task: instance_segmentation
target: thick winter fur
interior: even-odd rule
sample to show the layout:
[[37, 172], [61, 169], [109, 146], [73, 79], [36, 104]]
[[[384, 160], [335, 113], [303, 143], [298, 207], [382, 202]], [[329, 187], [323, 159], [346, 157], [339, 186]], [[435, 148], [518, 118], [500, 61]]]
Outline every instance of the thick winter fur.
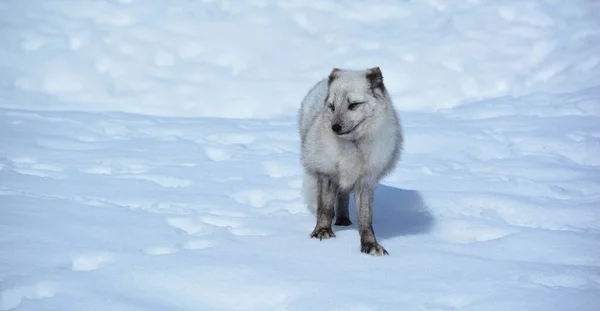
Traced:
[[308, 207], [317, 215], [316, 226], [310, 237], [321, 239], [336, 237], [332, 230], [332, 222], [335, 214], [336, 218], [335, 225], [347, 226], [351, 224], [348, 212], [348, 200], [350, 192], [354, 192], [358, 218], [362, 252], [374, 255], [384, 255], [388, 252], [377, 243], [372, 225], [372, 206], [374, 189], [378, 182], [394, 168], [399, 156], [403, 140], [399, 119], [383, 82], [382, 72], [379, 67], [361, 71], [333, 69], [328, 77], [317, 83], [304, 98], [299, 113], [299, 130], [301, 138], [301, 153], [304, 170], [304, 197]]

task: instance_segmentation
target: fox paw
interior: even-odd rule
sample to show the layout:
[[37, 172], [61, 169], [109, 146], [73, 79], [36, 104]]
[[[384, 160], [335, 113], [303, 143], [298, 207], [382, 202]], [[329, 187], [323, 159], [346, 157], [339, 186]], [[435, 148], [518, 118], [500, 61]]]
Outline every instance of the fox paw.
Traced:
[[367, 254], [374, 256], [380, 256], [389, 255], [389, 254], [385, 249], [384, 247], [376, 243], [366, 243], [361, 245], [361, 252]]
[[328, 239], [331, 238], [335, 237], [335, 235], [332, 230], [331, 228], [316, 228], [311, 234], [311, 238], [317, 238], [320, 240]]
[[352, 223], [349, 218], [337, 218], [335, 224], [337, 226], [348, 226], [352, 225]]

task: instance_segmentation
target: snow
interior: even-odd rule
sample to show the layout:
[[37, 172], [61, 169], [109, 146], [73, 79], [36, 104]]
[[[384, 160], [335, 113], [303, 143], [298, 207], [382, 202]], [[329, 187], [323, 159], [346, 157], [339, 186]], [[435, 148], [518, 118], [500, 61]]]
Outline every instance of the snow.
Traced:
[[0, 81], [5, 99], [3, 106], [55, 110], [121, 111], [156, 115], [251, 118], [267, 118], [289, 116], [308, 87], [334, 67], [367, 68], [376, 64], [382, 67], [392, 95], [403, 100], [397, 106], [405, 111], [432, 111], [505, 95], [521, 96], [535, 92], [568, 92], [595, 85], [600, 59], [597, 50], [600, 32], [598, 2], [589, 0], [429, 1], [371, 1], [368, 6], [361, 1], [321, 1], [314, 3], [298, 0], [274, 1], [258, 0], [239, 2], [226, 1], [148, 0], [73, 2], [64, 0], [46, 0], [42, 5], [36, 0], [2, 2], [1, 53], [4, 73]]
[[[600, 2], [591, 0], [419, 1], [275, 1], [99, 0], [83, 2], [19, 0], [0, 3], [0, 310], [521, 310], [597, 310], [600, 303], [600, 35]], [[334, 67], [362, 69], [379, 65], [403, 123], [406, 146], [396, 171], [381, 182], [375, 194], [374, 227], [378, 240], [391, 254], [379, 259], [360, 253], [357, 227], [334, 228], [337, 237], [323, 242], [308, 238], [315, 222], [300, 198], [301, 178], [296, 113], [304, 93]], [[352, 202], [350, 219], [357, 223]]]

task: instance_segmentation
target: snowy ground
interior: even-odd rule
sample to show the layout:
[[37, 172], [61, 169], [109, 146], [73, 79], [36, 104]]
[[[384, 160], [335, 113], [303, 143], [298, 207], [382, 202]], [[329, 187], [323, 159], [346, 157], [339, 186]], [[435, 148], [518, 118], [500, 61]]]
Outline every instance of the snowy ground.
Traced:
[[[0, 1], [0, 310], [455, 310], [594, 311], [600, 304], [600, 56], [599, 1], [560, 0], [532, 1], [374, 1], [370, 7], [361, 2], [309, 1], [110, 1]], [[308, 237], [315, 223], [300, 199], [301, 172], [295, 114], [303, 94], [333, 67], [362, 68], [380, 66], [400, 114], [406, 137], [405, 151], [397, 169], [376, 191], [374, 225], [376, 234], [391, 256], [377, 258], [361, 254], [356, 226], [337, 228], [336, 238], [321, 242]]]

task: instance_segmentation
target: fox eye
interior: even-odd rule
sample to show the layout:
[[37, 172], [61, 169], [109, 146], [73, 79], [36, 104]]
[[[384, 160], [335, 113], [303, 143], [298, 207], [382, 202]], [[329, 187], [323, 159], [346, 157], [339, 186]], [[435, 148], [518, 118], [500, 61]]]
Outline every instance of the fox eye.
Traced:
[[348, 107], [349, 110], [355, 110], [358, 106], [359, 105], [364, 103], [362, 102], [357, 102], [355, 103], [350, 103]]
[[333, 104], [328, 104], [329, 109], [333, 112], [335, 111], [335, 108]]

